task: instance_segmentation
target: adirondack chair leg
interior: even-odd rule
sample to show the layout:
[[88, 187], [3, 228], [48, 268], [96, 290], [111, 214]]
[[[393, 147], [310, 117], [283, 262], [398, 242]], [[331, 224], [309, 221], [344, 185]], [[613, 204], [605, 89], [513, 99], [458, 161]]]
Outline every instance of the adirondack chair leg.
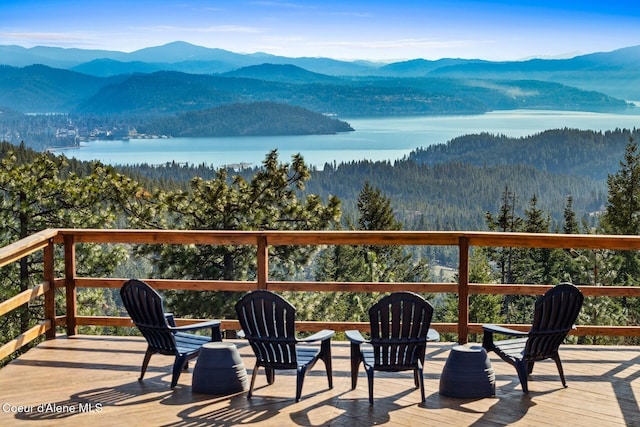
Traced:
[[423, 363], [418, 362], [418, 366], [414, 370], [414, 379], [415, 387], [416, 389], [420, 387], [423, 382]]
[[373, 405], [373, 390], [374, 372], [373, 368], [369, 369], [365, 369], [367, 376], [368, 380], [369, 400], [370, 405]]
[[415, 372], [417, 381], [418, 381], [421, 393], [421, 401], [424, 403], [426, 401], [424, 385], [423, 369], [421, 365]]
[[296, 395], [295, 402], [299, 402], [301, 398], [302, 387], [306, 373], [306, 367], [298, 367], [297, 371], [296, 386]]
[[530, 361], [528, 364], [528, 368], [527, 371], [529, 375], [531, 375], [534, 367], [534, 363], [535, 363], [534, 361]]
[[148, 348], [145, 354], [141, 370], [141, 374], [138, 380], [141, 381], [143, 378], [146, 372], [151, 356], [156, 353], [152, 349]]
[[268, 384], [271, 385], [274, 383], [275, 379], [275, 370], [272, 368], [266, 368], [265, 366], [265, 372], [267, 379]]
[[321, 344], [321, 349], [319, 357], [325, 364], [328, 380], [329, 389], [333, 389], [332, 371], [331, 346], [330, 340], [324, 340]]
[[350, 349], [351, 353], [350, 355], [351, 367], [351, 387], [353, 391], [356, 388], [358, 376], [358, 372], [359, 366], [362, 360], [362, 358], [359, 344], [351, 343]]
[[259, 367], [257, 364], [256, 364], [253, 369], [250, 386], [247, 396], [247, 398], [251, 398], [255, 382], [255, 381]]
[[187, 363], [187, 361], [186, 357], [176, 357], [173, 368], [172, 379], [170, 388], [171, 386], [172, 390], [177, 384], [181, 372], [184, 368]]
[[524, 393], [528, 393], [528, 370], [527, 363], [524, 361], [520, 361], [515, 363], [515, 365], [521, 385]]
[[557, 355], [552, 359], [555, 361], [561, 380], [562, 383], [565, 388], [567, 388], [567, 386], [562, 365], [559, 355], [555, 354]]

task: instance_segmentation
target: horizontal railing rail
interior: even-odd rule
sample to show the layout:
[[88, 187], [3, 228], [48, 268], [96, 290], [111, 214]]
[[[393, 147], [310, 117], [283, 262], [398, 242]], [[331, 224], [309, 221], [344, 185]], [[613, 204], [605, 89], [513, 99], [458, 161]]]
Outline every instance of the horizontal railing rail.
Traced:
[[[48, 338], [55, 338], [56, 327], [64, 327], [69, 335], [76, 334], [78, 326], [132, 326], [129, 317], [100, 316], [81, 316], [77, 314], [76, 288], [119, 288], [127, 278], [81, 277], [77, 275], [75, 254], [76, 244], [87, 243], [113, 244], [246, 245], [255, 247], [257, 272], [255, 281], [143, 279], [156, 289], [207, 291], [249, 291], [255, 289], [268, 289], [276, 291], [349, 292], [389, 292], [407, 290], [423, 293], [458, 293], [458, 323], [437, 323], [433, 326], [443, 332], [457, 334], [459, 342], [465, 343], [469, 334], [482, 332], [481, 324], [469, 322], [469, 296], [475, 294], [518, 295], [539, 295], [550, 289], [551, 285], [469, 283], [469, 254], [472, 247], [554, 248], [604, 250], [640, 250], [640, 236], [582, 235], [453, 231], [242, 231], [51, 229], [40, 232], [0, 249], [0, 267], [6, 266], [39, 251], [43, 251], [44, 282], [30, 289], [25, 290], [5, 301], [0, 301], [0, 316], [12, 311], [36, 298], [45, 297], [45, 319], [0, 348], [0, 360], [43, 334]], [[322, 246], [331, 245], [451, 246], [459, 249], [458, 283], [408, 282], [322, 282], [269, 280], [269, 247], [286, 245]], [[579, 325], [572, 333], [578, 335], [621, 336], [640, 336], [640, 326]], [[618, 286], [580, 286], [584, 296], [603, 297], [640, 297], [640, 287]], [[327, 328], [342, 331], [350, 329], [366, 329], [369, 323], [308, 321], [299, 323], [299, 330], [314, 331]], [[64, 277], [54, 277], [54, 245], [63, 245]], [[66, 302], [65, 315], [56, 316], [54, 290], [65, 288]], [[222, 319], [223, 329], [240, 329], [236, 319]], [[503, 325], [526, 332], [528, 325]], [[177, 319], [180, 324], [195, 322], [203, 319]]]

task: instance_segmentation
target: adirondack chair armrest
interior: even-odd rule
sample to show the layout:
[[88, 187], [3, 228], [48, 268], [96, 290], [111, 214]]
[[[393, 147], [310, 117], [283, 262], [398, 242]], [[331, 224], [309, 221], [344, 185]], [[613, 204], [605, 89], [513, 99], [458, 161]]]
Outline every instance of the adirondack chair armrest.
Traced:
[[363, 343], [370, 342], [369, 341], [365, 339], [359, 331], [355, 330], [348, 330], [344, 332], [346, 337], [352, 344], [356, 344], [358, 345]]
[[492, 324], [486, 324], [482, 326], [484, 332], [496, 333], [511, 336], [527, 336], [529, 332], [524, 332]]
[[329, 339], [333, 336], [335, 335], [335, 331], [331, 330], [322, 330], [308, 337], [304, 338], [298, 339], [298, 342], [308, 343], [313, 342], [320, 341], [324, 341]]
[[492, 324], [486, 324], [482, 325], [484, 334], [483, 335], [483, 341], [482, 346], [487, 351], [491, 351], [495, 350], [494, 341], [493, 337], [494, 333], [517, 337], [520, 336], [527, 336], [528, 333], [507, 328]]
[[220, 320], [213, 320], [211, 321], [199, 322], [199, 323], [181, 326], [171, 326], [170, 329], [175, 332], [187, 332], [196, 331], [204, 329], [211, 329], [212, 334], [211, 335], [213, 341], [220, 341], [222, 340], [220, 332]]

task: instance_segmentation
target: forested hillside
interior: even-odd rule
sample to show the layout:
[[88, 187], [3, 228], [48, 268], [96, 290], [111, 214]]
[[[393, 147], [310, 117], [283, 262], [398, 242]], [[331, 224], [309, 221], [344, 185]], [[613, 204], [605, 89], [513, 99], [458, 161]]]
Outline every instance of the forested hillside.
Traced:
[[459, 162], [477, 166], [488, 165], [525, 164], [550, 173], [585, 176], [604, 181], [617, 165], [630, 138], [639, 139], [640, 130], [619, 129], [605, 132], [583, 131], [565, 128], [550, 130], [520, 138], [510, 138], [503, 135], [495, 135], [487, 133], [461, 136], [443, 144], [438, 144], [416, 150], [410, 154], [409, 159], [429, 165], [453, 162]]
[[[617, 170], [628, 137], [637, 136], [635, 131], [623, 130], [605, 133], [557, 128], [524, 138], [510, 138], [488, 134], [470, 135], [454, 139], [448, 143], [417, 150], [406, 159], [395, 162], [372, 162], [368, 161], [328, 164], [321, 170], [310, 170], [311, 177], [306, 183], [302, 194], [317, 195], [326, 201], [331, 195], [341, 199], [343, 221], [353, 220], [357, 214], [357, 199], [360, 192], [368, 183], [388, 196], [394, 213], [405, 229], [426, 230], [487, 230], [486, 213], [499, 211], [505, 189], [513, 195], [513, 209], [516, 214], [523, 215], [530, 200], [535, 196], [538, 208], [548, 215], [553, 228], [561, 227], [566, 203], [569, 196], [578, 220], [589, 227], [596, 226], [598, 215], [606, 205], [606, 177]], [[121, 166], [116, 169], [152, 188], [188, 190], [190, 180], [196, 176], [206, 180], [215, 179], [219, 170], [208, 166], [169, 163], [161, 166], [141, 165]], [[227, 170], [228, 177], [239, 175], [248, 180], [261, 169], [256, 167], [239, 171]], [[449, 260], [448, 255], [438, 254], [439, 259], [445, 263], [455, 262], [455, 256]], [[81, 168], [82, 162], [73, 162], [74, 167]]]
[[[312, 179], [305, 184], [305, 193], [319, 195], [324, 198], [334, 194], [342, 200], [345, 216], [353, 216], [356, 209], [355, 200], [367, 181], [390, 197], [393, 209], [406, 228], [431, 230], [454, 229], [486, 229], [485, 212], [496, 212], [501, 202], [501, 195], [507, 185], [518, 201], [515, 209], [521, 214], [532, 196], [537, 196], [539, 207], [549, 214], [556, 223], [562, 220], [565, 201], [570, 195], [578, 218], [593, 221], [592, 214], [603, 209], [606, 199], [606, 177], [617, 170], [629, 137], [638, 137], [636, 131], [622, 130], [604, 133], [569, 129], [556, 129], [523, 138], [510, 138], [490, 134], [469, 135], [455, 139], [446, 144], [436, 145], [414, 151], [406, 159], [394, 162], [374, 162], [366, 161], [326, 164], [322, 170], [311, 170]], [[184, 166], [172, 163], [162, 166], [136, 165], [119, 169], [128, 173], [137, 174], [166, 183], [173, 181], [183, 186], [195, 175], [208, 179], [215, 175], [215, 171], [203, 165]], [[255, 167], [242, 171], [229, 171], [247, 178], [256, 172]]]
[[494, 212], [499, 208], [502, 193], [507, 186], [516, 195], [518, 202], [516, 208], [521, 214], [531, 197], [537, 196], [540, 208], [549, 213], [554, 220], [560, 221], [567, 196], [573, 196], [574, 206], [581, 218], [601, 209], [606, 199], [606, 187], [605, 182], [575, 175], [557, 174], [541, 171], [530, 165], [510, 164], [487, 166], [476, 166], [455, 161], [434, 165], [424, 165], [408, 159], [394, 163], [362, 161], [334, 166], [328, 165], [321, 171], [313, 172], [313, 179], [305, 186], [308, 192], [323, 196], [336, 195], [342, 199], [346, 212], [353, 212], [355, 197], [367, 181], [390, 197], [396, 214], [408, 229], [429, 230], [486, 230], [485, 212]]
[[211, 109], [185, 113], [177, 116], [166, 118], [149, 123], [140, 127], [138, 131], [146, 134], [167, 135], [178, 137], [194, 137], [243, 136], [293, 135], [326, 134], [353, 131], [352, 127], [347, 123], [303, 108], [269, 102], [256, 102], [241, 104], [229, 104]]

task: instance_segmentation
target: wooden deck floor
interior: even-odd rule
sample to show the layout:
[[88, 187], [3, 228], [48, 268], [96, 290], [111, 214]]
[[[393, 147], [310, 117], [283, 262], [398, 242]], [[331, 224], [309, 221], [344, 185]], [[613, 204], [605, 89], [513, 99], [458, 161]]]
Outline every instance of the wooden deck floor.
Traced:
[[[391, 375], [377, 374], [375, 381], [375, 405], [369, 406], [367, 398], [367, 382], [362, 367], [356, 391], [350, 389], [348, 343], [333, 342], [334, 388], [329, 391], [322, 361], [311, 371], [304, 384], [302, 400], [295, 404], [295, 377], [293, 372], [277, 372], [275, 384], [267, 387], [265, 377], [260, 371], [253, 398], [248, 400], [245, 393], [222, 397], [191, 393], [191, 372], [183, 373], [174, 391], [169, 389], [171, 357], [154, 355], [144, 382], [136, 381], [146, 343], [139, 337], [86, 336], [60, 337], [55, 340], [44, 342], [0, 370], [0, 425], [54, 426], [202, 426], [206, 425], [323, 426], [413, 425], [464, 426], [542, 425], [551, 426], [640, 426], [640, 347], [601, 347], [565, 346], [560, 350], [569, 388], [562, 388], [554, 362], [539, 362], [536, 366], [528, 395], [522, 394], [514, 368], [492, 356], [497, 382], [496, 397], [475, 400], [448, 398], [438, 394], [440, 375], [452, 343], [429, 344], [425, 376], [427, 400], [422, 405], [410, 372]], [[250, 348], [236, 340], [249, 374], [254, 366]]]

